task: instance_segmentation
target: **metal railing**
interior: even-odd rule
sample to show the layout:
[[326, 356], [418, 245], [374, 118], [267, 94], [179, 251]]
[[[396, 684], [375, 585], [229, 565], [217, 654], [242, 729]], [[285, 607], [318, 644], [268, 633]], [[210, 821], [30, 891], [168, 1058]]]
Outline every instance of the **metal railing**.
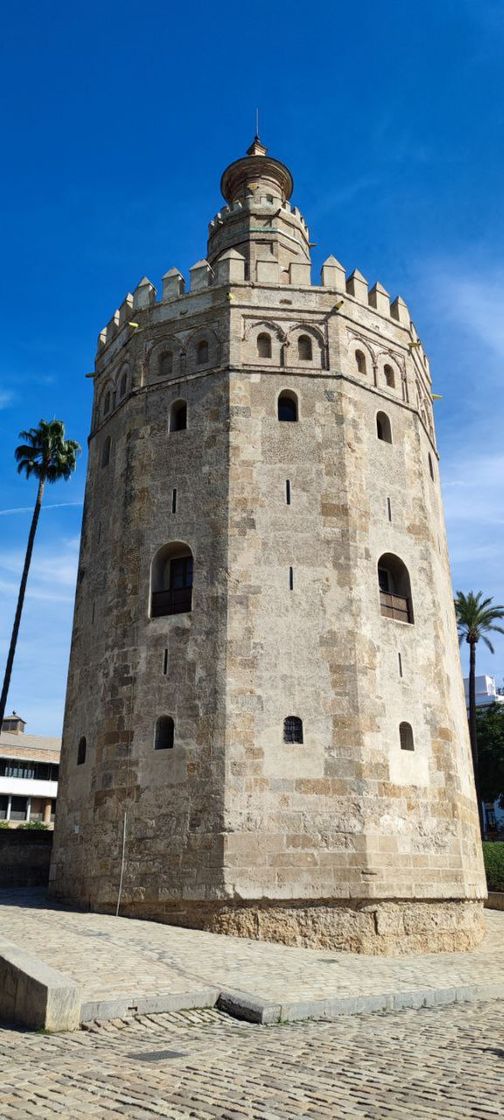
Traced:
[[380, 596], [381, 612], [384, 616], [412, 624], [412, 617], [411, 602], [409, 598], [404, 597], [382, 591], [380, 591]]
[[151, 613], [152, 617], [158, 617], [175, 614], [189, 612], [192, 608], [192, 587], [169, 589], [152, 592], [152, 596]]

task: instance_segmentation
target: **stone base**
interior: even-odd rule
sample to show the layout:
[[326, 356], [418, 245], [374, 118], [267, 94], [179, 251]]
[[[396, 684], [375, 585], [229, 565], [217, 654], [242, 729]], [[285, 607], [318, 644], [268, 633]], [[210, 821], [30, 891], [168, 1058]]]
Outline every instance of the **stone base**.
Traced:
[[458, 900], [408, 901], [371, 900], [310, 902], [306, 900], [282, 902], [265, 900], [245, 904], [190, 902], [178, 905], [140, 902], [121, 905], [121, 915], [160, 921], [170, 924], [206, 930], [217, 933], [280, 943], [291, 946], [375, 954], [403, 955], [413, 953], [466, 951], [474, 948], [482, 939], [484, 932], [484, 901]]

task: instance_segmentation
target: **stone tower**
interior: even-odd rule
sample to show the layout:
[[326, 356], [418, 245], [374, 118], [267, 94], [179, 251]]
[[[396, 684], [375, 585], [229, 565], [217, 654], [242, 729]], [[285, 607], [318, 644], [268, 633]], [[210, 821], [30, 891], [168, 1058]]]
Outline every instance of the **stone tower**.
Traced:
[[226, 204], [210, 223], [207, 256], [190, 269], [190, 291], [174, 267], [164, 275], [161, 299], [146, 277], [123, 302], [99, 337], [85, 509], [67, 699], [52, 878], [53, 894], [98, 909], [122, 913], [283, 942], [378, 952], [469, 947], [481, 936], [484, 882], [434, 434], [429, 365], [405, 304], [328, 257], [318, 284], [312, 284], [308, 227], [291, 201], [292, 176], [256, 138], [245, 156], [226, 168], [221, 185]]

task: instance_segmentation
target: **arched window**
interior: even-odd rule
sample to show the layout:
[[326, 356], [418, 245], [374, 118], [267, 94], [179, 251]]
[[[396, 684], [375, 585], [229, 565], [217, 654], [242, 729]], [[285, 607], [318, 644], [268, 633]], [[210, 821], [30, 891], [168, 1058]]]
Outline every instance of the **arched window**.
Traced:
[[395, 388], [395, 374], [393, 369], [390, 365], [386, 364], [384, 367], [384, 374], [387, 387], [391, 388]]
[[367, 374], [367, 367], [365, 354], [360, 350], [355, 350], [355, 359], [357, 371], [362, 374]]
[[122, 375], [120, 380], [119, 391], [119, 399], [123, 399], [126, 396], [128, 379], [127, 371], [124, 371]]
[[151, 582], [151, 617], [157, 617], [190, 612], [192, 608], [193, 562], [192, 552], [188, 546], [180, 542], [174, 542], [159, 549], [152, 563]]
[[208, 341], [203, 340], [198, 343], [196, 350], [196, 365], [202, 365], [208, 363], [209, 357], [209, 350]]
[[86, 742], [86, 738], [84, 735], [79, 741], [77, 752], [77, 765], [82, 765], [85, 763], [87, 746]]
[[110, 461], [111, 443], [111, 437], [107, 435], [102, 446], [101, 459], [101, 464], [102, 468], [107, 467]]
[[289, 390], [285, 390], [280, 393], [278, 399], [277, 408], [278, 420], [286, 422], [294, 422], [298, 420], [298, 404], [296, 394]]
[[105, 394], [103, 406], [103, 415], [106, 416], [110, 412], [112, 399], [111, 392], [109, 389]]
[[434, 481], [434, 470], [432, 457], [429, 451], [428, 456], [428, 460], [430, 476], [433, 481]]
[[155, 727], [154, 746], [155, 750], [172, 749], [174, 746], [174, 722], [171, 716], [162, 716], [157, 719]]
[[378, 439], [391, 444], [392, 442], [392, 436], [390, 420], [386, 413], [380, 411], [377, 414], [376, 419], [377, 437]]
[[303, 724], [301, 718], [294, 716], [289, 716], [284, 719], [283, 736], [284, 743], [303, 744]]
[[383, 616], [411, 624], [414, 622], [413, 615], [410, 580], [408, 571], [402, 560], [393, 554], [385, 554], [378, 560], [378, 577], [381, 612]]
[[166, 351], [161, 356], [159, 360], [159, 375], [162, 377], [166, 377], [171, 375], [173, 371], [173, 353], [170, 351]]
[[259, 357], [268, 359], [272, 357], [272, 352], [271, 337], [268, 333], [264, 332], [257, 335], [257, 353]]
[[298, 359], [302, 361], [312, 361], [312, 339], [307, 335], [301, 335], [298, 339]]
[[170, 424], [169, 428], [170, 432], [181, 431], [187, 429], [187, 403], [181, 399], [172, 404], [170, 412]]
[[414, 739], [412, 727], [408, 722], [401, 722], [399, 726], [400, 746], [402, 750], [413, 751], [414, 749]]

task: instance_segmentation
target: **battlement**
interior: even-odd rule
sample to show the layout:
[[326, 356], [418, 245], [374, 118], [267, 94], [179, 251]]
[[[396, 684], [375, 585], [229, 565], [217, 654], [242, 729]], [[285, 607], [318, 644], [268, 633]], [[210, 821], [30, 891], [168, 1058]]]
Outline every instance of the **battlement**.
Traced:
[[[408, 331], [410, 337], [407, 343], [428, 371], [428, 362], [406, 304], [399, 295], [393, 301], [383, 285], [377, 281], [370, 289], [367, 280], [357, 268], [348, 274], [341, 263], [332, 254], [322, 264], [319, 285], [312, 284], [310, 262], [293, 261], [290, 265], [285, 282], [281, 283], [277, 261], [260, 261], [256, 284], [277, 285], [283, 290], [289, 286], [334, 291], [338, 297], [335, 307], [345, 315], [345, 301], [356, 303], [373, 310]], [[157, 305], [167, 304], [209, 289], [226, 285], [247, 285], [251, 282], [245, 280], [245, 258], [235, 249], [229, 249], [220, 255], [213, 268], [206, 259], [199, 260], [189, 269], [190, 283], [187, 292], [183, 274], [176, 268], [171, 268], [162, 276], [162, 294], [158, 301], [156, 287], [145, 275], [133, 292], [129, 293], [98, 336], [98, 354], [102, 353], [130, 321], [134, 321], [136, 314]], [[213, 222], [218, 221], [221, 214], [242, 209], [244, 204], [238, 202], [223, 209]], [[300, 212], [285, 202], [284, 208], [288, 208], [298, 217]]]
[[301, 212], [297, 206], [293, 206], [286, 200], [282, 201], [279, 195], [261, 193], [242, 200], [238, 200], [231, 204], [222, 207], [208, 225], [209, 236], [228, 219], [234, 217], [238, 214], [250, 211], [256, 213], [258, 209], [264, 209], [268, 214], [281, 212], [292, 214], [299, 222], [308, 236], [309, 232], [307, 224]]

